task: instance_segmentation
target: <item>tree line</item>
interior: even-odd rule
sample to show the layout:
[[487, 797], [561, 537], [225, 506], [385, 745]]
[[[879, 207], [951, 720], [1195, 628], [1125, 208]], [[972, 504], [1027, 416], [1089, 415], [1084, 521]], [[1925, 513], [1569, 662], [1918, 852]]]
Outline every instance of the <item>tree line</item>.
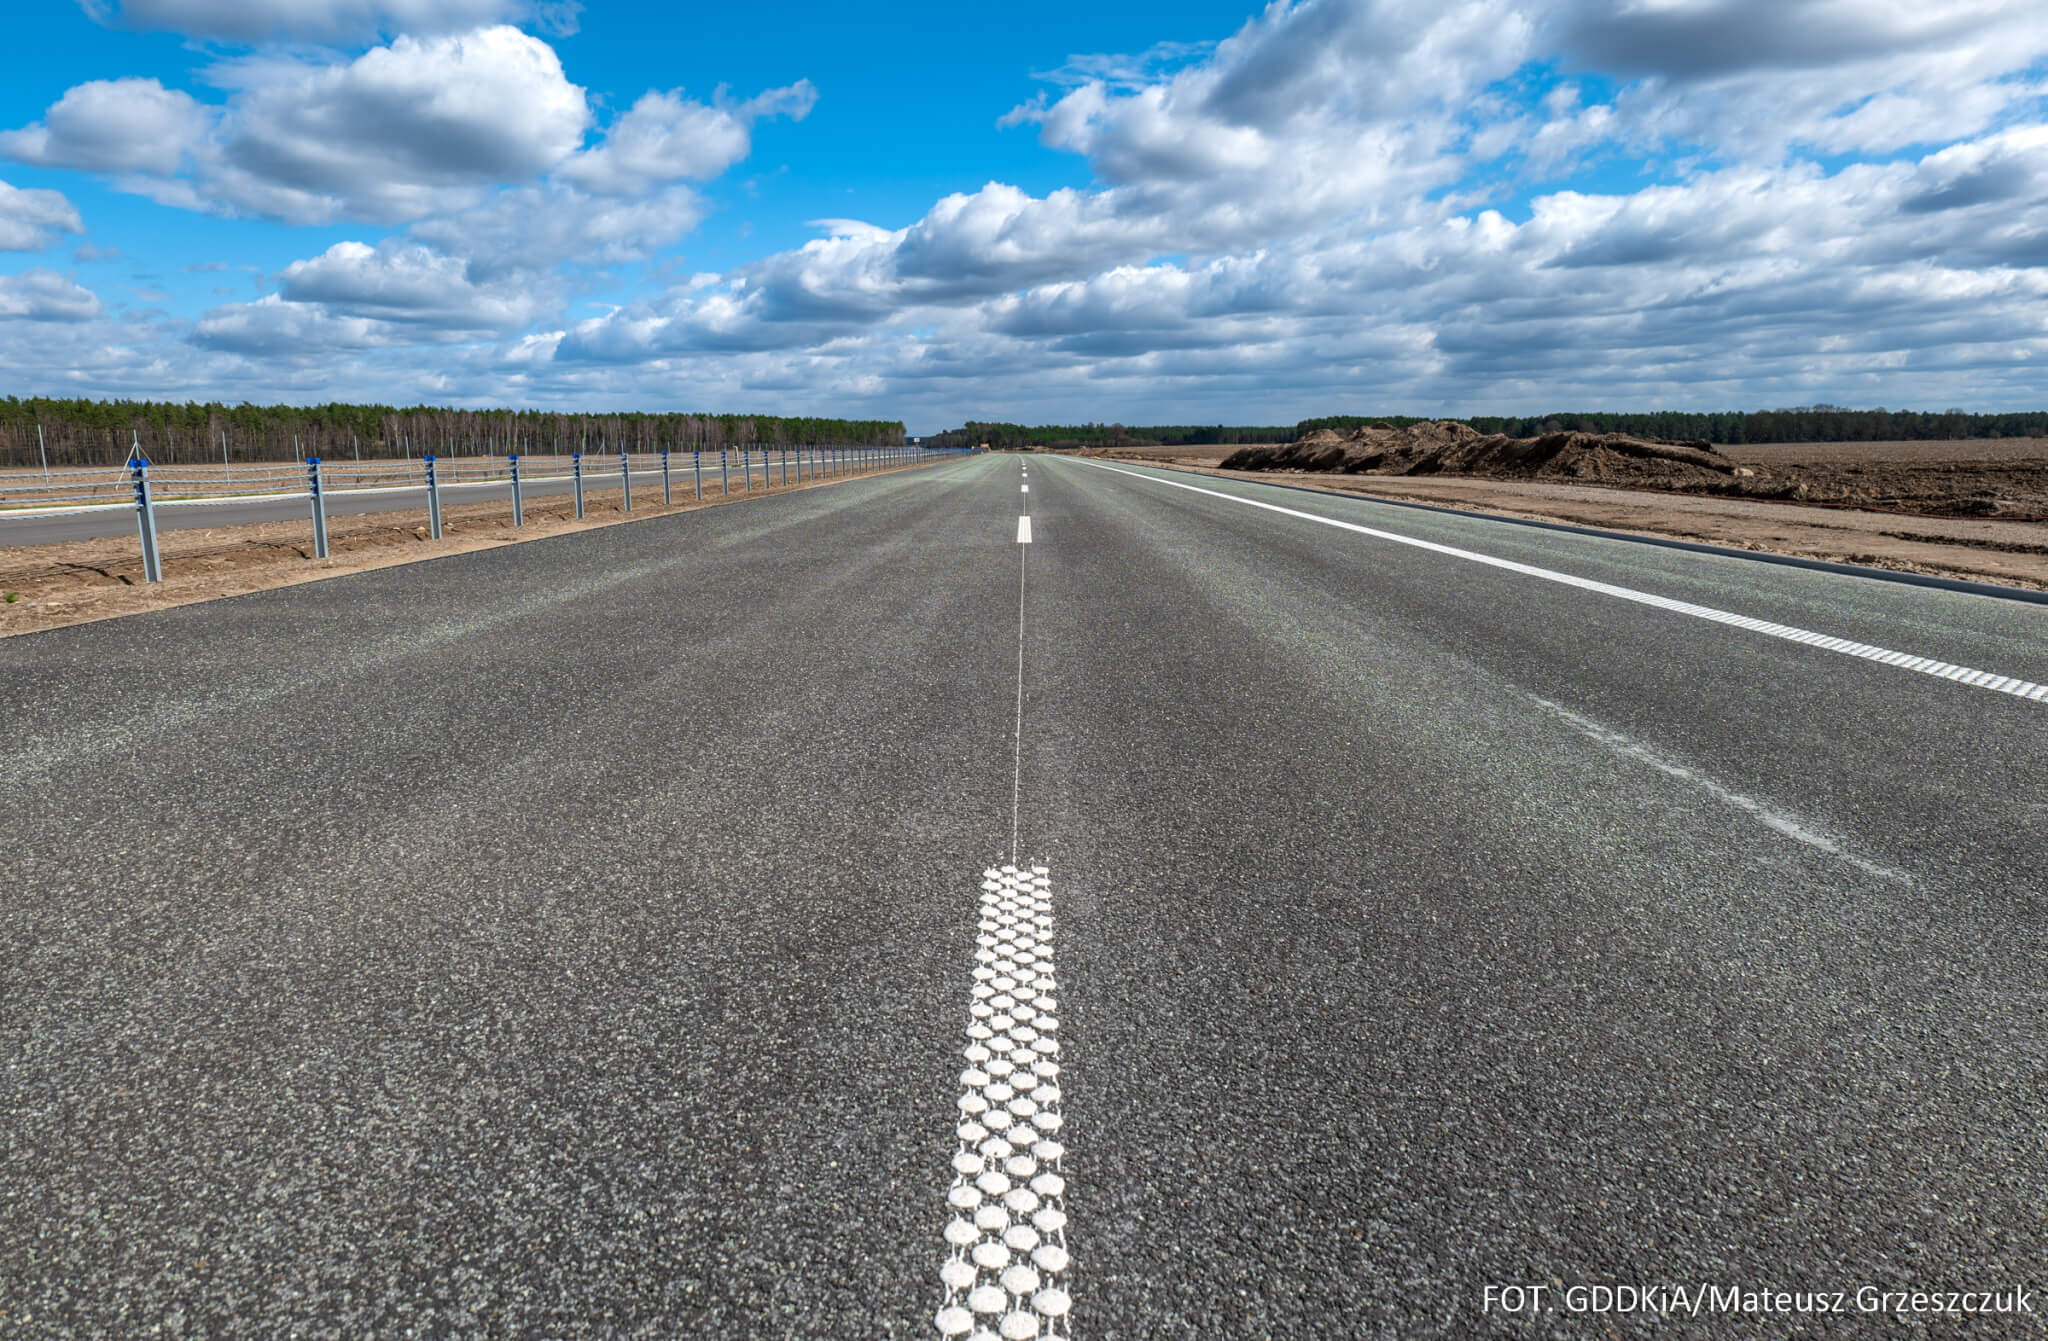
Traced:
[[1121, 424], [1042, 425], [1030, 426], [999, 422], [970, 421], [961, 428], [946, 431], [925, 439], [928, 445], [944, 447], [972, 447], [985, 444], [995, 449], [1014, 450], [1027, 447], [1052, 450], [1096, 447], [1200, 445], [1230, 443], [1279, 443], [1294, 440], [1296, 429], [1286, 426], [1176, 425], [1128, 426]]
[[0, 466], [70, 466], [118, 466], [137, 448], [152, 463], [170, 464], [229, 461], [288, 461], [300, 458], [503, 455], [512, 449], [524, 453], [712, 448], [758, 444], [900, 445], [905, 439], [901, 421], [725, 414], [623, 412], [598, 414], [337, 403], [303, 406], [6, 397], [0, 400]]

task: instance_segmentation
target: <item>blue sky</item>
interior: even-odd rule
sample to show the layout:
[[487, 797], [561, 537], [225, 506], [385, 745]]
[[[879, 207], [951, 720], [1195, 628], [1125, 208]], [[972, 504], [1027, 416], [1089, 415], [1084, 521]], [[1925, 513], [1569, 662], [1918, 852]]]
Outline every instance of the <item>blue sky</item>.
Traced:
[[791, 2], [696, 8], [532, 0], [46, 0], [13, 17], [11, 74], [0, 102], [0, 392], [179, 398], [709, 409], [899, 417], [919, 432], [974, 418], [1248, 423], [1341, 412], [1498, 413], [1568, 408], [1726, 408], [1812, 403], [1991, 409], [2048, 405], [2048, 18], [2032, 0], [1300, 0], [1269, 5], [846, 6]]

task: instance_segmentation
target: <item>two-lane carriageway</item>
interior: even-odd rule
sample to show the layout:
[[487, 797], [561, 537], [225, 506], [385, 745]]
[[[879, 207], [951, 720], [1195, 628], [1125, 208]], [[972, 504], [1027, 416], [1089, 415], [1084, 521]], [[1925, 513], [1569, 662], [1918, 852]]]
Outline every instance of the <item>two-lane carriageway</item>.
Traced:
[[[1788, 1334], [1787, 1318], [1504, 1315], [1489, 1286], [1678, 1282], [1808, 1291], [2048, 1286], [2043, 789], [2048, 742], [2048, 608], [1082, 459], [987, 455], [770, 498], [0, 642], [0, 1334], [1290, 1337]], [[2025, 1334], [2030, 1318], [1980, 1319], [1984, 1335]]]

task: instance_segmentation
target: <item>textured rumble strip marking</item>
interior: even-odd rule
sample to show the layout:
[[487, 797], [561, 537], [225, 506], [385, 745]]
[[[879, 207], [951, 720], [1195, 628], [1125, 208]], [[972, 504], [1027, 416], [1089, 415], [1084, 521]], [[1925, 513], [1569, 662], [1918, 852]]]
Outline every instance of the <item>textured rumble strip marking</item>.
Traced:
[[952, 1215], [943, 1235], [949, 1251], [939, 1273], [947, 1295], [934, 1320], [940, 1335], [978, 1341], [1067, 1338], [1070, 1299], [1062, 1284], [1071, 1262], [1066, 1248], [1061, 1103], [1049, 872], [1046, 867], [1005, 866], [984, 871], [979, 938], [959, 1100], [955, 1179], [946, 1199]]

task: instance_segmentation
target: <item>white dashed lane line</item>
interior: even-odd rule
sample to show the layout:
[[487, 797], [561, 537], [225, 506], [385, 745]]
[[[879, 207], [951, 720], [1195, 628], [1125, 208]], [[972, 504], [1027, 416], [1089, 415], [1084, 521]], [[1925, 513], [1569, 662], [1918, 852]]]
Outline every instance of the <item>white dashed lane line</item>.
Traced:
[[1019, 516], [1017, 539], [1017, 543], [1022, 544], [1032, 543], [1032, 533], [1031, 518], [1027, 515]]
[[1051, 893], [1048, 868], [1006, 865], [984, 871], [977, 948], [958, 1111], [955, 1178], [946, 1198], [952, 1214], [944, 1233], [948, 1254], [939, 1271], [946, 1297], [934, 1320], [941, 1336], [979, 1341], [1012, 1341], [1067, 1337], [1071, 1299], [1061, 1283], [1071, 1263], [1066, 1246], [1059, 1052]]
[[1869, 875], [1895, 883], [1913, 885], [1913, 878], [1907, 873], [1875, 863], [1850, 851], [1845, 843], [1822, 832], [1818, 828], [1767, 803], [1735, 791], [1694, 768], [1661, 755], [1621, 733], [1539, 696], [1529, 695], [1532, 701], [1615, 753], [1698, 788], [1730, 808], [1749, 815], [1769, 829], [1851, 865]]

